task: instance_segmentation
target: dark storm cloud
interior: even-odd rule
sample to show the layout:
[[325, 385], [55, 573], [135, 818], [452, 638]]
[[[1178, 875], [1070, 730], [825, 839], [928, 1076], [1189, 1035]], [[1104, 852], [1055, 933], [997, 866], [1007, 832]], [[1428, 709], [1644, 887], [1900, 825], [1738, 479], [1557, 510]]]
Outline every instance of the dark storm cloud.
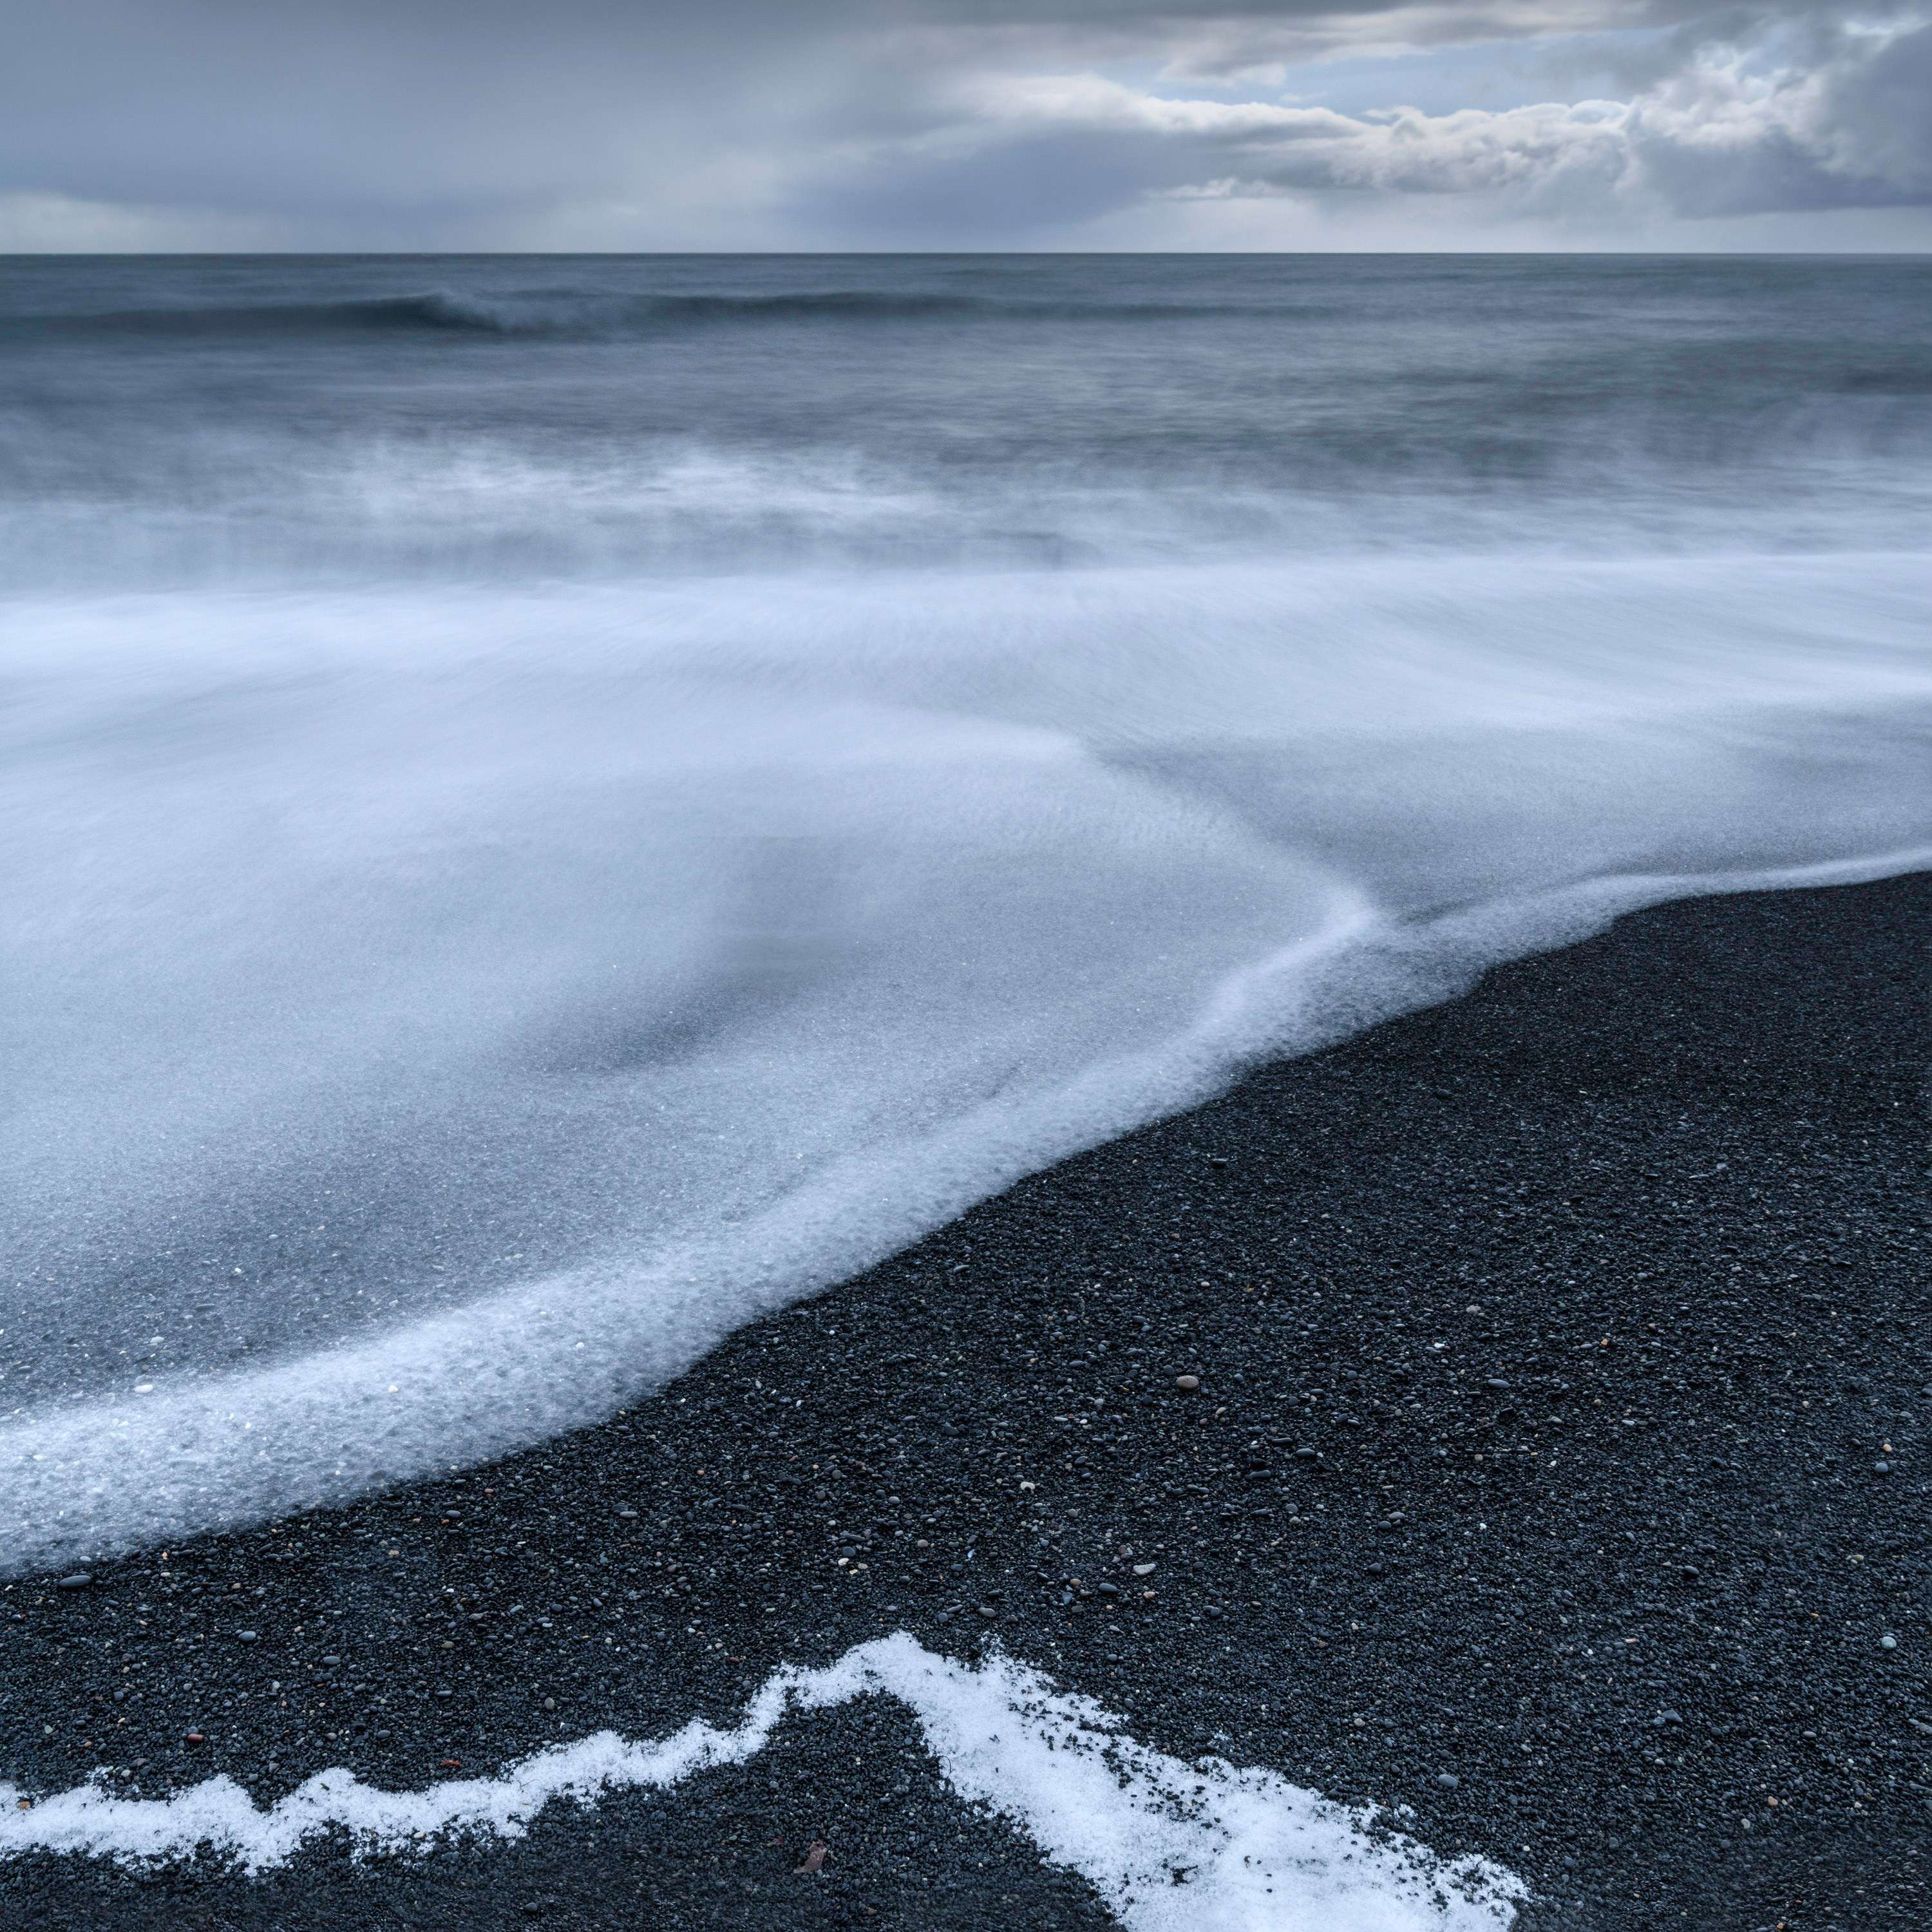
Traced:
[[[1903, 16], [1805, 5], [1708, 6], [1682, 0], [1380, 0], [1352, 6], [1220, 0], [728, 0], [667, 8], [604, 0], [319, 0], [307, 6], [225, 0], [70, 0], [19, 16], [0, 74], [0, 200], [58, 229], [62, 208], [194, 211], [254, 222], [288, 245], [1022, 245], [1137, 208], [1296, 196], [1406, 198], [1603, 223], [1932, 204], [1932, 32]], [[1546, 92], [1512, 104], [1424, 112], [1406, 104], [1430, 58], [1484, 46], [1534, 53]], [[1333, 62], [1396, 56], [1386, 98], [1339, 112], [1303, 97]]]

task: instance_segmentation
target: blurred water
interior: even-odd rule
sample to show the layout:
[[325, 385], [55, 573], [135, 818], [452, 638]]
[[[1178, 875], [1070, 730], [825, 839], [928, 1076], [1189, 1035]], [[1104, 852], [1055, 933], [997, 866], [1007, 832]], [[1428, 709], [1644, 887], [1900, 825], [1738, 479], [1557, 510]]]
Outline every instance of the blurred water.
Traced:
[[0, 1544], [17, 1564], [290, 1507], [507, 1448], [607, 1412], [757, 1311], [840, 1277], [1036, 1165], [1208, 1092], [1250, 1058], [1328, 1040], [1644, 900], [1748, 878], [1869, 875], [1932, 845], [1924, 509], [1932, 478], [1932, 266], [1915, 261], [395, 260], [13, 262], [0, 268], [0, 652], [8, 1255], [0, 1342]]
[[518, 578], [535, 572], [740, 571], [801, 564], [1131, 562], [1229, 554], [1539, 545], [1604, 552], [1916, 546], [1932, 472], [1931, 279], [1922, 260], [1329, 258], [546, 258], [13, 261], [0, 278], [0, 568], [9, 583], [68, 584], [448, 572]]

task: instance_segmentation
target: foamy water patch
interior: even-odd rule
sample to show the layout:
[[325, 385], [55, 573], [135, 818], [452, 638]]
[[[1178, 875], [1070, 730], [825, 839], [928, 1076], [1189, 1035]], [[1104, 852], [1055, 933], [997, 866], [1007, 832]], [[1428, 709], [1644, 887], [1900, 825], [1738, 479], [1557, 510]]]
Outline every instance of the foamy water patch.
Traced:
[[440, 1842], [520, 1838], [548, 1805], [565, 1801], [587, 1807], [623, 1790], [664, 1790], [705, 1771], [744, 1762], [762, 1750], [786, 1717], [884, 1694], [908, 1706], [948, 1784], [962, 1800], [986, 1806], [1024, 1832], [1048, 1860], [1083, 1876], [1129, 1932], [1481, 1932], [1509, 1925], [1528, 1887], [1510, 1870], [1478, 1855], [1447, 1858], [1392, 1827], [1372, 1808], [1345, 1807], [1265, 1769], [1238, 1768], [1218, 1757], [1187, 1762], [1136, 1742], [1096, 1702], [1058, 1690], [1039, 1672], [997, 1654], [977, 1668], [927, 1650], [902, 1632], [857, 1646], [823, 1670], [781, 1669], [755, 1694], [735, 1728], [694, 1720], [667, 1739], [635, 1743], [608, 1731], [539, 1752], [491, 1778], [454, 1779], [415, 1792], [387, 1792], [338, 1767], [322, 1772], [266, 1807], [228, 1777], [215, 1777], [164, 1801], [115, 1798], [92, 1782], [19, 1810], [16, 1789], [0, 1784], [0, 1857], [68, 1852], [149, 1866], [208, 1853], [250, 1874], [286, 1864], [307, 1843], [340, 1832], [355, 1854], [423, 1852]]
[[471, 592], [156, 598], [12, 606], [0, 801], [22, 833], [0, 916], [10, 1278], [0, 1281], [0, 1568], [32, 1569], [321, 1504], [504, 1453], [602, 1418], [677, 1373], [736, 1327], [874, 1262], [1031, 1170], [1208, 1096], [1257, 1058], [1316, 1048], [1660, 898], [1897, 870], [1932, 832], [1932, 674], [1916, 559], [1604, 566], [1096, 572]]
[[915, 1144], [848, 1155], [750, 1222], [638, 1264], [561, 1273], [400, 1329], [363, 1346], [326, 1351], [258, 1372], [136, 1388], [108, 1400], [31, 1415], [0, 1432], [0, 1574], [18, 1574], [118, 1553], [161, 1540], [349, 1501], [371, 1490], [504, 1454], [599, 1420], [674, 1377], [744, 1324], [848, 1278], [1016, 1180], [1135, 1124], [1199, 1102], [1258, 1059], [1332, 1045], [1379, 1021], [1453, 996], [1494, 964], [1582, 940], [1630, 910], [1700, 893], [1853, 883], [1932, 867], [1932, 847], [1854, 860], [1733, 875], [1615, 878], [1404, 926], [1346, 905], [1322, 933], [1221, 986], [1191, 1027], [1158, 1049], [1100, 1064], [1047, 1093], [993, 1099]]

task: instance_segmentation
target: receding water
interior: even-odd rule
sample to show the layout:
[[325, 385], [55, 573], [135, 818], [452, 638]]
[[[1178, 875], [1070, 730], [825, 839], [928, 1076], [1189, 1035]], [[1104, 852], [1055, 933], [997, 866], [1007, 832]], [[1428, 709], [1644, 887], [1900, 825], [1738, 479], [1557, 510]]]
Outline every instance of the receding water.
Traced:
[[490, 1454], [609, 1412], [757, 1312], [839, 1279], [1038, 1164], [1204, 1095], [1255, 1058], [1326, 1041], [1647, 900], [1746, 880], [1867, 876], [1923, 860], [1931, 842], [1931, 263], [1879, 261], [554, 258], [25, 261], [0, 267], [0, 581], [8, 1268], [0, 1320], [0, 1548], [18, 1565], [288, 1508]]

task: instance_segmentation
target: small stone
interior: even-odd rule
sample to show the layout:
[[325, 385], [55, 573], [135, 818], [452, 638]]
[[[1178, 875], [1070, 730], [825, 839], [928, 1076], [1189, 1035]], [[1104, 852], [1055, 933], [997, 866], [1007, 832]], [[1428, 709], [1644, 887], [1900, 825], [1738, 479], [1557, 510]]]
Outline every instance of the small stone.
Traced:
[[1222, 1156], [1210, 1156], [1208, 1160], [1209, 1167], [1217, 1169], [1226, 1169], [1229, 1165], [1228, 1158]]
[[1153, 1573], [1156, 1566], [1155, 1563], [1150, 1562], [1132, 1565], [1133, 1574], [1142, 1577]]
[[342, 1659], [339, 1654], [331, 1654], [324, 1655], [320, 1660], [323, 1665], [328, 1666], [336, 1666], [341, 1664]]
[[254, 1629], [239, 1630], [236, 1634], [236, 1641], [244, 1643], [253, 1643], [258, 1640], [259, 1634]]
[[1499, 1377], [1486, 1378], [1486, 1386], [1493, 1389], [1504, 1390], [1510, 1388], [1511, 1385], [1508, 1379]]
[[1201, 1385], [1200, 1377], [1192, 1374], [1183, 1374], [1175, 1377], [1175, 1386], [1180, 1390], [1190, 1393], [1198, 1390]]
[[556, 1708], [554, 1698], [547, 1697], [543, 1700], [543, 1708], [548, 1711], [554, 1711]]
[[1118, 1586], [1110, 1582], [1102, 1582], [1096, 1586], [1097, 1593], [1104, 1597], [1117, 1597], [1119, 1594]]
[[1887, 1634], [1882, 1636], [1880, 1640], [1880, 1647], [1887, 1650], [1893, 1650], [1898, 1648], [1898, 1639], [1893, 1634]]
[[638, 1513], [635, 1509], [628, 1508], [620, 1508], [616, 1513], [620, 1520], [634, 1520], [637, 1519]]
[[1681, 1727], [1684, 1721], [1682, 1714], [1672, 1709], [1666, 1709], [1659, 1714], [1653, 1722], [1657, 1727]]
[[1874, 1462], [1872, 1466], [1874, 1472], [1882, 1474], [1891, 1474], [1892, 1465], [1888, 1460], [1880, 1460]]
[[206, 1742], [206, 1735], [198, 1731], [190, 1730], [184, 1734], [184, 1742], [192, 1745], [198, 1745]]
[[1439, 1786], [1450, 1790], [1460, 1788], [1460, 1779], [1456, 1774], [1446, 1772], [1437, 1774], [1435, 1781]]
[[88, 1586], [92, 1580], [89, 1573], [77, 1572], [56, 1580], [55, 1587], [64, 1590], [74, 1590]]

